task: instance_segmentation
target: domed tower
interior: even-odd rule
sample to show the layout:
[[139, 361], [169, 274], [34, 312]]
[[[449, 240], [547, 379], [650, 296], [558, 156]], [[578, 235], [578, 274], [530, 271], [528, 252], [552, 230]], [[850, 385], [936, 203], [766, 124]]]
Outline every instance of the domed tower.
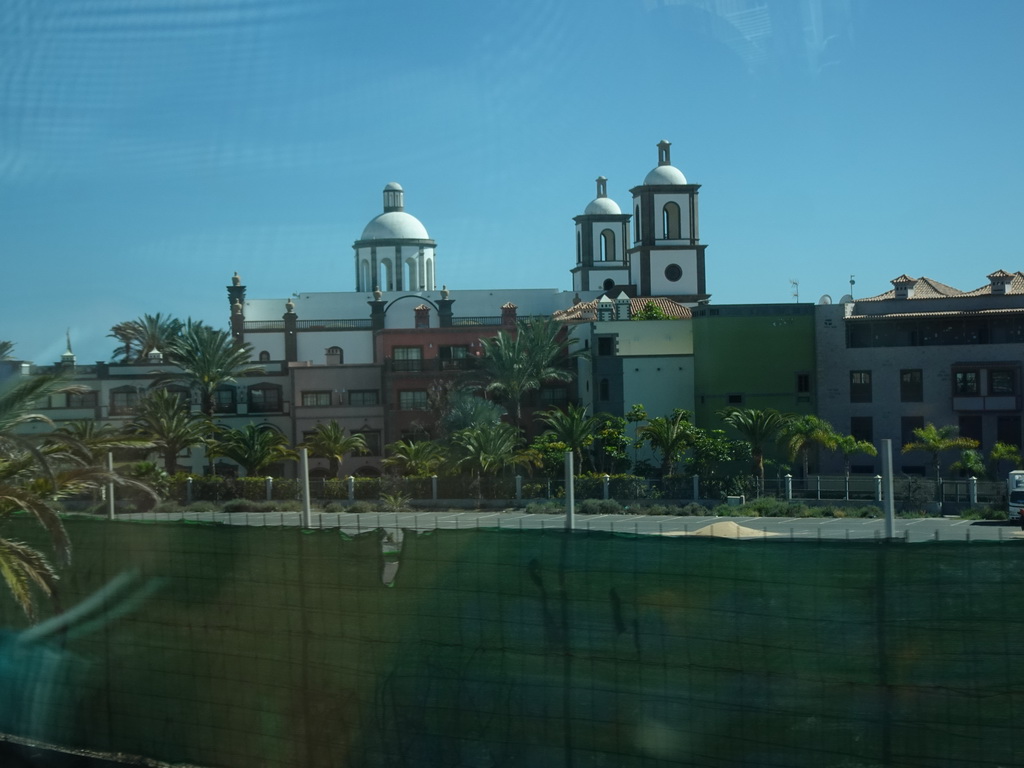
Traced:
[[391, 182], [383, 189], [384, 212], [369, 222], [359, 239], [354, 243], [356, 278], [356, 292], [369, 292], [378, 287], [384, 292], [405, 291], [415, 292], [435, 289], [435, 241], [430, 238], [424, 226], [418, 219], [404, 211], [404, 189], [397, 183]]
[[607, 179], [602, 176], [597, 178], [597, 196], [586, 208], [583, 214], [573, 218], [576, 225], [576, 266], [572, 270], [574, 291], [608, 290], [629, 284], [629, 268], [626, 254], [629, 214], [622, 214], [618, 205], [607, 196]]
[[646, 177], [642, 185], [629, 190], [633, 196], [632, 246], [628, 251], [630, 282], [636, 286], [638, 296], [666, 296], [681, 302], [695, 304], [708, 298], [705, 279], [705, 246], [699, 243], [698, 208], [698, 185], [688, 183], [683, 173], [671, 164], [669, 141], [661, 141], [658, 145], [658, 164]]

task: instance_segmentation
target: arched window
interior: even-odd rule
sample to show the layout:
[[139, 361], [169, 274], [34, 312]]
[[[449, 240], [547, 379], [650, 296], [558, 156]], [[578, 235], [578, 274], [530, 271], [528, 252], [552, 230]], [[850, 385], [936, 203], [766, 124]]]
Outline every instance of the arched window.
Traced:
[[360, 263], [360, 290], [369, 291], [373, 290], [373, 286], [371, 282], [371, 276], [370, 261], [366, 259], [362, 259]]
[[259, 352], [258, 359], [259, 362], [270, 362], [271, 358], [270, 353], [265, 350]]
[[612, 261], [616, 260], [616, 249], [614, 232], [610, 229], [606, 229], [601, 232], [601, 257], [602, 261]]
[[434, 265], [432, 258], [426, 261], [426, 271], [427, 278], [426, 290], [435, 290]]
[[635, 208], [635, 212], [633, 222], [634, 242], [639, 242], [641, 238], [640, 219], [640, 207], [638, 204]]
[[344, 356], [343, 349], [338, 346], [330, 346], [325, 351], [325, 363], [328, 365], [339, 365], [344, 363]]
[[609, 399], [609, 380], [606, 378], [602, 378], [599, 383], [599, 400], [605, 401]]
[[612, 289], [615, 287], [615, 283], [613, 279], [609, 278], [603, 281], [603, 290], [607, 291]]
[[663, 209], [663, 238], [675, 240], [680, 239], [680, 209], [678, 204], [674, 202], [667, 202]]
[[394, 291], [394, 286], [392, 280], [392, 265], [390, 260], [385, 259], [380, 262], [379, 269], [379, 280], [378, 285], [381, 291]]
[[412, 291], [424, 290], [422, 277], [416, 257], [410, 257], [405, 260], [405, 289]]

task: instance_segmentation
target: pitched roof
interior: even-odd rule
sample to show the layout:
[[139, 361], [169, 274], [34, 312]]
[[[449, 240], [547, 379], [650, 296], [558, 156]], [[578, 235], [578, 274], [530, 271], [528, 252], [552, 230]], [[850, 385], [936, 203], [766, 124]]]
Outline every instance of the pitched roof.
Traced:
[[[634, 316], [643, 310], [647, 305], [651, 304], [661, 310], [669, 319], [688, 319], [693, 316], [689, 308], [667, 298], [661, 297], [630, 298], [630, 315]], [[556, 311], [553, 316], [558, 322], [591, 322], [597, 320], [597, 308], [600, 298], [589, 301], [576, 303], [568, 309]]]
[[[907, 300], [928, 299], [962, 296], [966, 294], [962, 291], [927, 277], [913, 278], [902, 275], [891, 281], [894, 285], [908, 283], [913, 283], [913, 294]], [[877, 296], [857, 299], [858, 302], [887, 300], [895, 298], [895, 288]]]

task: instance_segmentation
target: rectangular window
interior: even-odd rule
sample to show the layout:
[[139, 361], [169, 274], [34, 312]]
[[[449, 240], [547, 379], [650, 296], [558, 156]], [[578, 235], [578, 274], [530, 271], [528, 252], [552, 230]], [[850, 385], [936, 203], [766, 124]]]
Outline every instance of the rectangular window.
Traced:
[[322, 407], [332, 405], [332, 393], [329, 391], [313, 391], [311, 392], [303, 392], [301, 401], [303, 406], [312, 407], [319, 406]]
[[872, 417], [868, 416], [850, 417], [850, 434], [857, 439], [873, 443], [873, 424]]
[[979, 373], [978, 369], [972, 369], [968, 370], [954, 371], [954, 396], [976, 396], [980, 394]]
[[444, 370], [459, 370], [465, 368], [467, 362], [470, 358], [469, 353], [469, 348], [466, 346], [451, 346], [441, 346], [439, 349], [439, 356], [441, 360], [441, 368]]
[[744, 398], [742, 394], [727, 394], [727, 403], [730, 405], [740, 405], [744, 403]]
[[417, 372], [422, 370], [422, 347], [393, 347], [392, 354], [393, 369], [396, 371], [404, 371]]
[[110, 411], [111, 415], [124, 415], [131, 414], [138, 404], [139, 396], [137, 391], [129, 391], [111, 392], [110, 399]]
[[379, 404], [379, 390], [350, 390], [348, 394], [349, 405], [358, 407], [375, 406]]
[[282, 410], [281, 397], [281, 393], [279, 389], [275, 387], [254, 387], [249, 389], [249, 410], [253, 412], [277, 412]]
[[223, 388], [215, 391], [213, 395], [213, 409], [215, 413], [236, 413], [236, 392], [234, 388]]
[[872, 402], [872, 386], [871, 371], [850, 371], [850, 403], [868, 403]]
[[900, 390], [901, 402], [923, 402], [923, 377], [921, 369], [907, 369], [900, 372]]
[[358, 435], [362, 436], [366, 444], [367, 449], [367, 453], [362, 455], [377, 456], [381, 456], [381, 433], [378, 431], [366, 431], [360, 432], [354, 431], [350, 434], [354, 436]]
[[540, 390], [539, 399], [541, 407], [560, 406], [568, 405], [568, 393], [567, 389], [559, 387], [545, 387]]
[[1002, 415], [997, 418], [997, 431], [996, 440], [1007, 445], [1021, 446], [1021, 417], [1018, 415]]
[[609, 356], [614, 354], [614, 344], [615, 338], [611, 336], [602, 336], [597, 338], [597, 351], [599, 356]]
[[79, 393], [69, 393], [67, 397], [67, 408], [95, 408], [98, 403], [98, 393], [95, 391], [88, 391]]
[[979, 414], [964, 414], [959, 416], [959, 436], [975, 440], [982, 443], [982, 416]]
[[1015, 370], [1002, 368], [989, 370], [989, 394], [993, 396], [1004, 396], [1016, 394], [1016, 381]]
[[811, 378], [809, 373], [797, 373], [796, 378], [796, 389], [797, 393], [804, 394], [810, 393], [811, 389]]
[[[924, 424], [924, 418], [920, 416], [908, 416], [901, 418], [901, 440], [900, 447], [916, 440], [913, 430], [923, 428]], [[894, 450], [898, 447], [894, 446]]]
[[427, 390], [408, 390], [399, 392], [399, 410], [425, 410], [427, 407]]

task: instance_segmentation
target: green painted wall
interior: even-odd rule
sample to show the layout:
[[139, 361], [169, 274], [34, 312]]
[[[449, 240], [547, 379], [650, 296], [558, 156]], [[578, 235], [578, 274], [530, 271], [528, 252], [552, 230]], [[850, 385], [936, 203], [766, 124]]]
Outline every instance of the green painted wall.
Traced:
[[[705, 306], [694, 309], [693, 326], [695, 365], [695, 423], [704, 428], [722, 428], [717, 412], [731, 404], [746, 408], [774, 408], [783, 412], [800, 414], [815, 413], [817, 397], [815, 375], [814, 309], [812, 304], [790, 304]], [[798, 383], [800, 375], [806, 375], [807, 392], [798, 392]], [[730, 403], [730, 396], [740, 398], [742, 402]]]

